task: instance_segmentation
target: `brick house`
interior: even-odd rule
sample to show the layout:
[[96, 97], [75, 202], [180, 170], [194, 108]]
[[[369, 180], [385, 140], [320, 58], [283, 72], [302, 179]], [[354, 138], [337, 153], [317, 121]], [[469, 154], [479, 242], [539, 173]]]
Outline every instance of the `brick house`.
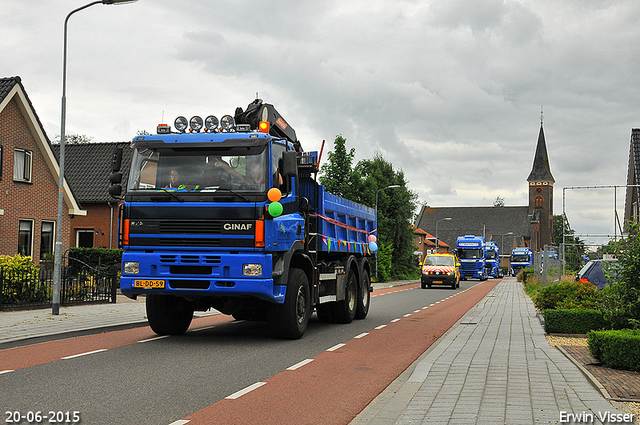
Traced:
[[[417, 247], [416, 255], [418, 255], [419, 262], [422, 263], [426, 254], [432, 253], [436, 252], [436, 244], [435, 242], [436, 238], [422, 229], [416, 227], [411, 225], [414, 235], [414, 242]], [[446, 253], [451, 251], [450, 246], [440, 239], [438, 246], [437, 253]]]
[[[45, 255], [53, 253], [56, 238], [58, 185], [59, 167], [51, 149], [51, 145], [48, 138], [19, 77], [0, 78], [0, 254], [13, 256], [17, 254], [30, 255], [35, 263], [39, 263]], [[65, 180], [64, 191], [62, 241], [64, 252], [69, 248], [68, 230], [73, 217], [86, 216], [86, 211], [82, 210]]]
[[637, 222], [640, 216], [640, 187], [637, 186], [640, 184], [639, 178], [640, 174], [640, 128], [632, 128], [631, 135], [629, 157], [627, 179], [624, 219], [624, 231], [629, 232], [629, 222], [633, 221]]
[[[126, 187], [133, 150], [130, 142], [107, 143], [78, 143], [65, 145], [65, 176], [77, 200], [87, 212], [87, 216], [75, 216], [71, 220], [70, 244], [74, 247], [93, 247], [118, 248], [117, 231], [119, 201], [109, 196], [108, 191], [110, 185], [109, 178], [113, 153], [116, 148], [123, 148], [122, 166], [120, 171], [123, 175], [122, 186]], [[55, 157], [59, 157], [59, 145], [55, 144], [51, 146]]]

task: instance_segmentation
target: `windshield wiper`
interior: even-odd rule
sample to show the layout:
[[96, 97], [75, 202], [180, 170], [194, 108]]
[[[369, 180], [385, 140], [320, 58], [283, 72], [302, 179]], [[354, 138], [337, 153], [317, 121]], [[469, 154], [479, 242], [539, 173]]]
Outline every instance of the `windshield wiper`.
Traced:
[[161, 190], [167, 193], [175, 198], [181, 202], [184, 202], [184, 199], [179, 196], [175, 193], [175, 190], [169, 190], [165, 188], [159, 187], [155, 187], [154, 190]]
[[241, 194], [231, 189], [223, 187], [219, 187], [215, 190], [217, 191], [221, 190], [225, 190], [239, 197], [248, 202], [250, 202], [250, 200], [248, 198]]

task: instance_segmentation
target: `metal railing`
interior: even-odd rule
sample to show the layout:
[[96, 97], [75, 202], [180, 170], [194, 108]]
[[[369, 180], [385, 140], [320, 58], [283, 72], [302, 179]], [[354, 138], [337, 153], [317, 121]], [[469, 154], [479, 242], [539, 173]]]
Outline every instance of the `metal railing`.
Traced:
[[[52, 301], [53, 271], [42, 266], [33, 271], [17, 270], [6, 267], [0, 267], [0, 310], [49, 307]], [[116, 299], [118, 283], [118, 266], [95, 268], [84, 265], [80, 267], [63, 267], [61, 281], [61, 305], [67, 305], [96, 302], [104, 303], [108, 302], [115, 303]]]

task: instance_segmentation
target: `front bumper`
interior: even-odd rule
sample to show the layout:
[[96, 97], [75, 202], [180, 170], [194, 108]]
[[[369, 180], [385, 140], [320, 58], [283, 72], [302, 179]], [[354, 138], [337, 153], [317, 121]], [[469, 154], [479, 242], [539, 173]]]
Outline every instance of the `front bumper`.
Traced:
[[[160, 252], [147, 253], [124, 251], [122, 263], [133, 261], [139, 263], [139, 273], [133, 274], [122, 273], [120, 281], [121, 292], [127, 296], [153, 294], [176, 295], [188, 297], [252, 297], [276, 303], [283, 303], [286, 287], [274, 284], [272, 273], [272, 256], [268, 254], [252, 253], [233, 254], [227, 253], [206, 253]], [[261, 264], [262, 272], [260, 276], [243, 276], [243, 264]], [[143, 286], [137, 287], [136, 282]]]

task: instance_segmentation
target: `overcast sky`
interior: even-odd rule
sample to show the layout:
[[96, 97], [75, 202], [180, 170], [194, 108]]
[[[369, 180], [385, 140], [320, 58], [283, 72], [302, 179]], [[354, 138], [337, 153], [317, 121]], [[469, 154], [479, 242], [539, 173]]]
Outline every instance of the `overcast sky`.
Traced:
[[[429, 206], [491, 206], [498, 195], [510, 206], [527, 205], [527, 178], [531, 170], [543, 106], [545, 134], [554, 183], [554, 214], [563, 212], [563, 187], [625, 185], [631, 129], [640, 126], [640, 1], [570, 0], [264, 1], [141, 0], [128, 5], [96, 5], [72, 15], [69, 22], [67, 78], [67, 133], [84, 134], [99, 142], [130, 140], [140, 129], [152, 132], [161, 121], [172, 125], [176, 116], [233, 114], [236, 106], [246, 107], [257, 95], [275, 106], [295, 130], [305, 150], [319, 150], [324, 138], [330, 151], [337, 133], [347, 138], [347, 148], [355, 147], [357, 160], [373, 157], [376, 152], [405, 173], [410, 188]], [[71, 0], [4, 0], [0, 13], [1, 76], [20, 76], [50, 139], [59, 135], [62, 82], [63, 22], [67, 14], [87, 2]], [[566, 189], [566, 213], [577, 234], [612, 234], [614, 230], [614, 198], [622, 220], [625, 194], [623, 189]]]

